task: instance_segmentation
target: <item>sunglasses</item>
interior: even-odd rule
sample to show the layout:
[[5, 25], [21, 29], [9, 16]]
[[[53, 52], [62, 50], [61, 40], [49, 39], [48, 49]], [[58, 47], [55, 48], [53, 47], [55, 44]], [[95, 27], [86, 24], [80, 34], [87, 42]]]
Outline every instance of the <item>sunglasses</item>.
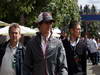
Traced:
[[54, 22], [50, 21], [47, 21], [43, 23], [47, 24], [52, 24]]

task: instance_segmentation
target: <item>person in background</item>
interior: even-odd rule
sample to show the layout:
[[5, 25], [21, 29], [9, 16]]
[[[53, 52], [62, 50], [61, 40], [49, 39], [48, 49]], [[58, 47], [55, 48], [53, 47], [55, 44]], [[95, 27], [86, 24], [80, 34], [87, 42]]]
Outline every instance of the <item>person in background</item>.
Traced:
[[36, 36], [31, 39], [26, 48], [24, 63], [24, 75], [67, 75], [67, 67], [66, 56], [64, 48], [62, 42], [58, 39], [52, 36], [52, 25], [54, 22], [54, 18], [53, 20], [52, 16], [50, 12], [42, 12], [38, 17], [39, 31]]
[[97, 38], [98, 50], [100, 50], [100, 38], [99, 37]]
[[86, 41], [82, 39], [80, 39], [81, 29], [80, 22], [76, 21], [71, 21], [69, 25], [69, 27], [70, 37], [69, 35], [67, 39], [66, 37], [66, 39], [62, 41], [66, 52], [67, 61], [68, 65], [68, 75], [86, 75], [86, 52], [88, 49], [88, 47], [86, 45]]
[[12, 23], [10, 27], [9, 28], [9, 32], [8, 30], [9, 34], [10, 40], [1, 44], [0, 47], [0, 75], [23, 75], [23, 67], [22, 69], [23, 65], [23, 61], [25, 48], [20, 42], [19, 39], [20, 41], [21, 35], [21, 30], [19, 26], [20, 25], [16, 23]]
[[5, 35], [0, 35], [0, 44], [4, 43], [4, 42], [8, 41], [8, 37]]
[[98, 46], [97, 49], [98, 47], [97, 52], [97, 61], [99, 64], [100, 60], [100, 41], [99, 37], [96, 38], [97, 46]]
[[24, 36], [23, 39], [23, 43], [25, 47], [31, 38], [31, 36]]
[[89, 36], [89, 38], [87, 42], [88, 47], [90, 51], [88, 52], [90, 52], [89, 55], [90, 59], [92, 63], [92, 65], [97, 65], [98, 63], [97, 59], [98, 57], [98, 49], [97, 51], [98, 48], [97, 43], [93, 36], [92, 35], [91, 33]]
[[65, 32], [61, 32], [60, 37], [58, 37], [62, 40], [63, 40], [69, 35]]

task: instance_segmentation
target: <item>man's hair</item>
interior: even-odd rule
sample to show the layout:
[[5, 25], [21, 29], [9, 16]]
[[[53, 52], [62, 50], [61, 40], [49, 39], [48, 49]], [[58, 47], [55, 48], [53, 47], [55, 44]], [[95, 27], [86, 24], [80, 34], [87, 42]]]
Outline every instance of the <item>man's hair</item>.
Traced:
[[71, 29], [75, 27], [77, 25], [81, 23], [75, 20], [72, 21], [71, 21], [69, 25], [69, 29]]
[[[11, 23], [9, 29], [9, 34], [11, 32], [11, 28], [15, 27], [13, 28], [20, 28], [18, 29], [21, 30], [20, 25], [17, 23]], [[20, 31], [19, 31], [19, 32], [20, 32]]]

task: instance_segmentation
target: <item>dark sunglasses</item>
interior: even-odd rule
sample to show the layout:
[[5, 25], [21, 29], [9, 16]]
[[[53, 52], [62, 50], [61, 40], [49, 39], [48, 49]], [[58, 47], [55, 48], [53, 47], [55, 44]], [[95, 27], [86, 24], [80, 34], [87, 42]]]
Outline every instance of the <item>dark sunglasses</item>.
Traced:
[[54, 22], [50, 21], [47, 21], [43, 23], [47, 24], [52, 24]]

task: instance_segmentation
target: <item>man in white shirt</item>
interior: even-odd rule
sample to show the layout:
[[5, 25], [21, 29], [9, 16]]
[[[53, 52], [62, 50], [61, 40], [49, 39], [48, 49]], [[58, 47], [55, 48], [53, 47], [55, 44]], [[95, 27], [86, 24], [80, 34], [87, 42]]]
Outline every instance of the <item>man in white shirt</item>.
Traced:
[[97, 65], [98, 64], [97, 59], [97, 55], [98, 51], [97, 50], [98, 48], [96, 40], [92, 38], [92, 36], [90, 34], [88, 41], [87, 39], [87, 44], [89, 49], [89, 53], [90, 51], [89, 55], [93, 65]]

